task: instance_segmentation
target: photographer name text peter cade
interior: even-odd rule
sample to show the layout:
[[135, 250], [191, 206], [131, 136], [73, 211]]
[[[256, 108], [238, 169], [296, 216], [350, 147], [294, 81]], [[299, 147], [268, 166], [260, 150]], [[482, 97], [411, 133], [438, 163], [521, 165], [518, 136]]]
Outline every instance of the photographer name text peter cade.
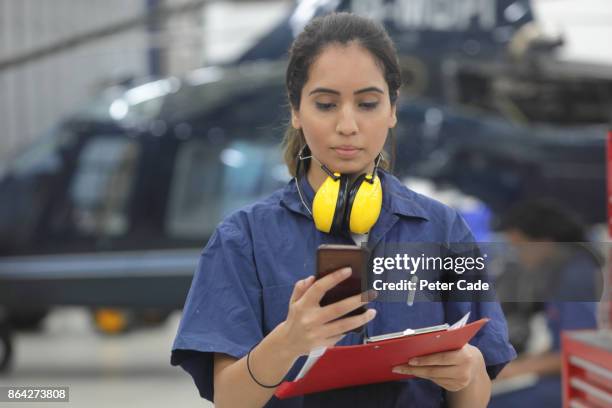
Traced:
[[[434, 271], [453, 272], [458, 275], [471, 271], [484, 272], [486, 255], [475, 257], [469, 257], [449, 256], [445, 257], [437, 256], [427, 256], [423, 254], [416, 256], [411, 256], [407, 254], [397, 254], [393, 257], [377, 257], [373, 258], [372, 272], [376, 275], [380, 275], [387, 271], [404, 271], [414, 276], [418, 271]], [[461, 279], [452, 282], [444, 281], [432, 281], [425, 279], [404, 279], [394, 282], [386, 282], [381, 279], [375, 279], [372, 284], [372, 289], [379, 291], [414, 291], [418, 290], [439, 291], [488, 291], [492, 287], [488, 281], [479, 279], [475, 280]]]

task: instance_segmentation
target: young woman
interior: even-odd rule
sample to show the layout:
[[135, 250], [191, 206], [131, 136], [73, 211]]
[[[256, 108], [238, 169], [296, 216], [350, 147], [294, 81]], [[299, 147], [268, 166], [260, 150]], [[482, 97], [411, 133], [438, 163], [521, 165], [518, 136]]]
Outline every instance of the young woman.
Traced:
[[[291, 46], [286, 82], [292, 121], [285, 138], [285, 161], [294, 179], [283, 189], [223, 219], [204, 249], [188, 296], [172, 354], [172, 365], [180, 365], [192, 375], [202, 397], [214, 401], [217, 407], [439, 407], [448, 404], [454, 407], [485, 407], [490, 397], [490, 381], [516, 353], [508, 342], [505, 320], [497, 302], [369, 302], [370, 309], [356, 316], [339, 318], [364, 304], [360, 294], [321, 308], [319, 301], [325, 293], [349, 275], [343, 268], [321, 279], [314, 281], [316, 248], [323, 243], [355, 244], [364, 241], [375, 254], [386, 243], [419, 242], [474, 242], [471, 233], [457, 212], [442, 204], [405, 188], [386, 168], [384, 147], [387, 136], [396, 123], [396, 105], [400, 84], [400, 71], [394, 47], [384, 28], [370, 20], [347, 13], [337, 13], [312, 20]], [[274, 398], [275, 387], [284, 379], [293, 380], [310, 350], [322, 346], [361, 344], [364, 335], [350, 330], [365, 324], [368, 336], [455, 321], [469, 311], [472, 320], [487, 317], [492, 320], [461, 350], [429, 355], [395, 368], [395, 372], [413, 374], [415, 378], [328, 391], [284, 400]], [[383, 190], [380, 211], [372, 227], [364, 232], [339, 216], [329, 225], [313, 220], [313, 200], [322, 185], [333, 190], [335, 174], [342, 175], [350, 182], [377, 184]], [[338, 191], [351, 203], [355, 195], [347, 184]]]

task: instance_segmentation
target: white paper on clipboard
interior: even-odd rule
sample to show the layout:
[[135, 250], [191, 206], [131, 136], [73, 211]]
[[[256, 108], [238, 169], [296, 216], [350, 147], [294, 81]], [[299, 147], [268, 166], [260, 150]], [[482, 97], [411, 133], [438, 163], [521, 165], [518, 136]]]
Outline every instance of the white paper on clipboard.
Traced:
[[461, 328], [465, 326], [466, 325], [470, 315], [470, 312], [467, 312], [461, 319], [449, 327], [448, 330], [453, 330]]
[[294, 381], [298, 380], [305, 376], [305, 375], [314, 364], [325, 352], [327, 348], [323, 346], [322, 347], [318, 347], [312, 350], [309, 354], [306, 361], [299, 372]]
[[[319, 347], [312, 350], [309, 354], [306, 361], [299, 372], [294, 381], [296, 381], [304, 377], [310, 369], [316, 362], [325, 352], [327, 348], [325, 347]], [[463, 327], [467, 324], [470, 314], [468, 311], [463, 317], [452, 325], [444, 330], [454, 330]], [[403, 332], [399, 332], [405, 335], [409, 335], [418, 334], [420, 329], [415, 330], [408, 328]]]

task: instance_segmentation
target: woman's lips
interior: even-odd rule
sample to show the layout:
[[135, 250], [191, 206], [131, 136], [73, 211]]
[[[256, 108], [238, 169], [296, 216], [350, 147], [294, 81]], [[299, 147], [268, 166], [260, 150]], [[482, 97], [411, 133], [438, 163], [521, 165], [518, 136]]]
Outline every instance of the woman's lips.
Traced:
[[334, 147], [333, 149], [338, 155], [342, 157], [349, 158], [354, 156], [359, 153], [360, 149], [355, 147], [349, 146], [340, 146], [338, 147]]

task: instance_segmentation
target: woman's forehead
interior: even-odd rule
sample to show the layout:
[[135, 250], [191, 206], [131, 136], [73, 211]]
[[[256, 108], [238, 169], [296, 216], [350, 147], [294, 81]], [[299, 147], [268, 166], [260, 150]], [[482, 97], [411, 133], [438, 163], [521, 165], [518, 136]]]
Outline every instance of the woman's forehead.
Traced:
[[382, 89], [387, 93], [387, 86], [383, 71], [372, 54], [366, 49], [354, 42], [347, 45], [334, 44], [325, 47], [312, 64], [309, 70], [308, 80], [304, 87], [304, 91], [321, 87], [335, 89], [341, 92], [346, 91], [352, 92], [356, 90], [374, 86]]

